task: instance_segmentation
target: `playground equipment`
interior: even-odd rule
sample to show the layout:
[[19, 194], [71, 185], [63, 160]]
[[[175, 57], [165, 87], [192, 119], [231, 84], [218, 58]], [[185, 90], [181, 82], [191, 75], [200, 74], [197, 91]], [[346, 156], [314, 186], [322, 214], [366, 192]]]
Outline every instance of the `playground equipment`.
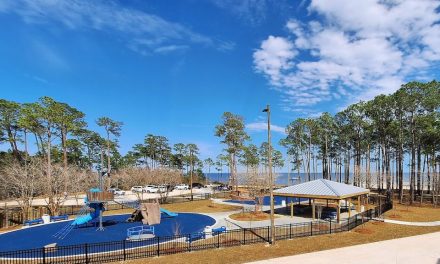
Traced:
[[226, 232], [226, 227], [224, 226], [220, 226], [222, 227], [212, 229], [212, 234], [213, 236], [218, 235], [224, 232]]
[[84, 199], [84, 204], [85, 204], [72, 222], [68, 224], [52, 236], [62, 239], [66, 237], [70, 232], [73, 228], [90, 223], [97, 218], [99, 226], [97, 230], [101, 231], [105, 229], [104, 228], [102, 222], [102, 214], [105, 209], [105, 204], [109, 201], [113, 200], [113, 194], [110, 192], [103, 192], [97, 188], [91, 188], [87, 193], [87, 195]]
[[206, 237], [206, 236], [205, 232], [196, 232], [198, 233], [193, 233], [188, 235], [186, 238], [186, 242], [191, 243], [194, 241], [201, 239], [205, 239]]
[[[135, 210], [127, 220], [129, 222], [136, 222], [144, 220], [142, 219], [147, 219], [148, 212], [143, 212], [147, 214], [142, 214], [143, 209], [146, 204], [142, 204], [137, 200], [116, 200], [113, 202], [115, 202], [124, 206], [129, 207]], [[172, 212], [163, 208], [158, 209], [160, 210], [161, 216], [173, 217], [177, 217], [179, 213]]]
[[155, 237], [154, 227], [152, 226], [144, 225], [142, 226], [138, 226], [127, 229], [127, 240], [140, 240], [149, 239]]
[[160, 208], [160, 212], [170, 217], [174, 217], [178, 216], [178, 213], [172, 212], [162, 208]]

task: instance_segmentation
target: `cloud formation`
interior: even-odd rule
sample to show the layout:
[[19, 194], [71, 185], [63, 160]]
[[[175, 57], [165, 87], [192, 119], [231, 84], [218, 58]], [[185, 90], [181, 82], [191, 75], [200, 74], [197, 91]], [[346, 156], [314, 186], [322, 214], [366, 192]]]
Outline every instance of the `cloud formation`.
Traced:
[[[266, 131], [268, 127], [266, 122], [253, 122], [255, 123], [250, 123], [245, 126], [249, 131], [257, 132]], [[271, 124], [271, 131], [277, 132], [278, 133], [285, 134], [285, 128], [283, 127]]]
[[411, 79], [427, 79], [435, 77], [434, 68], [440, 61], [440, 15], [438, 10], [440, 2], [435, 0], [390, 0], [386, 1], [374, 0], [353, 1], [349, 0], [312, 0], [307, 8], [312, 18], [307, 21], [291, 19], [286, 23], [287, 36], [269, 36], [254, 53], [253, 58], [256, 71], [264, 74], [272, 85], [283, 94], [282, 101], [286, 110], [302, 109], [332, 100], [342, 100], [347, 103], [370, 99], [381, 93], [392, 93], [403, 83]]
[[186, 27], [180, 24], [171, 22], [153, 14], [150, 14], [142, 11], [124, 7], [113, 1], [107, 1], [65, 0], [61, 1], [45, 0], [7, 0], [0, 3], [0, 12], [9, 13], [15, 13], [21, 17], [26, 23], [35, 24], [46, 24], [52, 22], [56, 24], [60, 24], [72, 30], [97, 30], [105, 32], [118, 33], [118, 37], [132, 50], [145, 55], [154, 53], [168, 53], [174, 51], [181, 51], [187, 48], [189, 44], [197, 44], [203, 46], [214, 47], [220, 50], [224, 49], [224, 42], [215, 41], [208, 37], [197, 33]]

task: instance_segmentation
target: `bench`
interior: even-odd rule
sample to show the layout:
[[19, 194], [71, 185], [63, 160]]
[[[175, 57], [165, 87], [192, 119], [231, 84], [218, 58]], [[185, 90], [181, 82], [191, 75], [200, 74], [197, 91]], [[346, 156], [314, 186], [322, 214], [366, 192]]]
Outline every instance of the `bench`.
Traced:
[[206, 238], [206, 234], [203, 232], [196, 232], [198, 233], [189, 234], [186, 239], [186, 242], [192, 243], [192, 242], [200, 239], [204, 239]]
[[144, 225], [142, 226], [138, 226], [127, 229], [127, 240], [138, 240], [149, 239], [155, 237], [155, 233], [154, 228], [153, 226]]
[[65, 215], [55, 216], [51, 216], [50, 220], [52, 221], [50, 222], [54, 222], [64, 220], [68, 220], [68, 216], [67, 214]]
[[220, 226], [222, 227], [212, 229], [212, 235], [218, 235], [224, 232], [226, 232], [226, 227], [224, 226]]
[[43, 223], [43, 219], [40, 218], [38, 219], [24, 221], [24, 223], [22, 223], [26, 226], [29, 226], [38, 224], [42, 224]]

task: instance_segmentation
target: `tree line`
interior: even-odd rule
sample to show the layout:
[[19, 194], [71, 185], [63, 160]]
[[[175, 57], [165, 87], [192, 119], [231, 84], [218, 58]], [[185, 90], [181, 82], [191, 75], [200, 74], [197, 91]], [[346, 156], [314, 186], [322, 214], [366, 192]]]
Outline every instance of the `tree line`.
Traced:
[[15, 199], [26, 213], [34, 198], [38, 196], [45, 197], [48, 208], [51, 214], [57, 214], [59, 208], [65, 198], [65, 194], [84, 192], [88, 188], [97, 185], [97, 171], [106, 171], [108, 178], [106, 188], [116, 185], [126, 188], [131, 188], [127, 184], [168, 183], [177, 184], [187, 179], [190, 171], [199, 182], [203, 177], [202, 169], [203, 164], [199, 157], [199, 150], [196, 144], [189, 144], [177, 143], [171, 148], [166, 137], [149, 134], [145, 137], [144, 142], [136, 145], [125, 155], [120, 155], [118, 141], [121, 134], [123, 123], [107, 117], [101, 117], [95, 120], [97, 126], [101, 128], [100, 133], [89, 129], [85, 117], [85, 113], [66, 103], [56, 101], [52, 98], [46, 96], [40, 98], [37, 102], [27, 103], [21, 103], [0, 99], [0, 143], [7, 146], [9, 150], [0, 152], [0, 199], [6, 198]]
[[438, 194], [439, 189], [438, 174], [440, 166], [440, 117], [439, 113], [440, 101], [440, 83], [436, 81], [426, 82], [410, 82], [401, 86], [395, 93], [388, 95], [380, 95], [369, 101], [363, 101], [350, 105], [345, 109], [333, 115], [326, 112], [315, 118], [299, 118], [290, 123], [286, 129], [287, 136], [279, 143], [287, 148], [287, 152], [293, 165], [298, 174], [302, 171], [306, 174], [306, 180], [316, 179], [320, 166], [322, 178], [328, 179], [381, 190], [397, 190], [400, 198], [403, 199], [404, 169], [409, 166], [409, 198], [412, 203], [417, 195], [422, 195], [424, 185], [429, 193]]

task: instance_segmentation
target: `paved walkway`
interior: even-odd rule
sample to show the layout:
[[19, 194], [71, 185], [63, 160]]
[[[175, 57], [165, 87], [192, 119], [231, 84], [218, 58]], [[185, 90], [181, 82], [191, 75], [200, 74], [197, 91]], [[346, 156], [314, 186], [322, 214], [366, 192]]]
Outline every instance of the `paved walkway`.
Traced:
[[252, 262], [252, 264], [258, 264], [269, 263], [267, 264], [292, 263], [323, 264], [326, 263], [351, 264], [367, 264], [392, 263], [405, 264], [409, 263], [440, 264], [440, 232], [428, 234], [410, 237], [384, 241], [354, 246], [292, 256], [271, 259], [262, 261]]
[[382, 220], [387, 223], [397, 224], [401, 225], [418, 226], [440, 226], [440, 221], [424, 222], [412, 222], [402, 221], [387, 219]]

